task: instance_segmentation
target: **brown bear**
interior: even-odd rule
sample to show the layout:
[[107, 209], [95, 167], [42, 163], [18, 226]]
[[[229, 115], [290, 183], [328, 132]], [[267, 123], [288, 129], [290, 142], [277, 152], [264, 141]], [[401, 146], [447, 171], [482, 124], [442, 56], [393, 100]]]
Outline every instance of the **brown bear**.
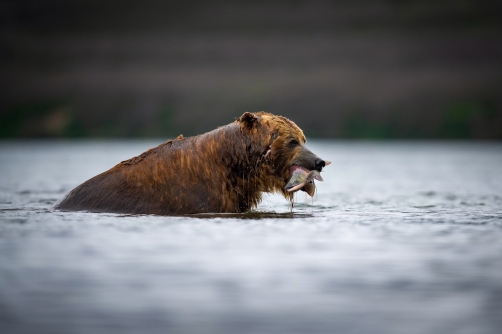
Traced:
[[201, 135], [185, 138], [181, 135], [174, 140], [170, 140], [135, 157], [125, 161], [77, 186], [55, 205], [55, 209], [66, 211], [87, 210], [93, 212], [170, 215], [203, 213], [239, 213], [247, 211], [257, 206], [261, 200], [263, 192], [279, 192], [291, 201], [294, 194], [285, 189], [292, 168], [321, 171], [326, 163], [305, 147], [306, 139], [301, 129], [287, 118], [264, 112], [251, 113], [246, 111], [242, 116], [232, 123]]

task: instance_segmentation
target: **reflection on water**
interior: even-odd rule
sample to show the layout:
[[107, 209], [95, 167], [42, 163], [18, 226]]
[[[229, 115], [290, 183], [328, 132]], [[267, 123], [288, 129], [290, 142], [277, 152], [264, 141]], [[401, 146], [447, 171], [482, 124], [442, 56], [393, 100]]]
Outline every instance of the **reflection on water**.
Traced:
[[50, 207], [74, 186], [120, 162], [158, 144], [142, 141], [83, 141], [79, 142], [0, 142], [0, 332], [8, 333], [397, 333], [499, 333], [502, 325], [502, 145], [497, 143], [371, 142], [308, 141], [310, 148], [320, 156], [333, 162], [323, 173], [324, 182], [318, 183], [314, 204], [299, 193], [292, 213], [290, 203], [277, 195], [266, 196], [257, 211], [241, 214], [210, 214], [176, 217], [55, 212]]
[[203, 218], [209, 219], [212, 218], [222, 218], [245, 219], [276, 219], [287, 218], [291, 219], [296, 218], [302, 218], [311, 217], [314, 215], [305, 213], [289, 212], [279, 212], [254, 210], [244, 213], [206, 213], [190, 215], [184, 217]]

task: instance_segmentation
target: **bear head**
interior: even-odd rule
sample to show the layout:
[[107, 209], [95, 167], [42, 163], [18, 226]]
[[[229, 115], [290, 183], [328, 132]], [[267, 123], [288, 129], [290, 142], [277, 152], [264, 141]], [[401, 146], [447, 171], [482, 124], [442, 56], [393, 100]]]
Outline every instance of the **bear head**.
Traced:
[[330, 163], [322, 159], [309, 150], [305, 145], [307, 140], [302, 130], [292, 121], [284, 117], [262, 112], [253, 113], [245, 112], [237, 121], [241, 126], [241, 130], [246, 134], [249, 141], [247, 145], [249, 152], [256, 152], [261, 155], [260, 164], [260, 179], [263, 180], [263, 191], [270, 192], [277, 192], [281, 193], [288, 199], [292, 200], [293, 196], [293, 192], [288, 192], [285, 187], [294, 170], [302, 169], [306, 174], [313, 170], [321, 172], [323, 168]]

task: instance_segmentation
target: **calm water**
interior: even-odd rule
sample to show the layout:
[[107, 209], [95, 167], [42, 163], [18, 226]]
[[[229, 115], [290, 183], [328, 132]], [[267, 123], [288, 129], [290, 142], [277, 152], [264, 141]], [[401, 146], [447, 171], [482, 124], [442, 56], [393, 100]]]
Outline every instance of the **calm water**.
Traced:
[[255, 213], [242, 215], [187, 217], [131, 216], [107, 214], [53, 212], [51, 206], [76, 185], [124, 160], [156, 145], [161, 141], [85, 141], [81, 142], [0, 142], [0, 333], [396, 333], [500, 333], [502, 329], [502, 143], [369, 142], [312, 141], [309, 146], [318, 155], [334, 163], [325, 169], [313, 206], [299, 193], [294, 213], [290, 214], [290, 204], [278, 195], [267, 196]]

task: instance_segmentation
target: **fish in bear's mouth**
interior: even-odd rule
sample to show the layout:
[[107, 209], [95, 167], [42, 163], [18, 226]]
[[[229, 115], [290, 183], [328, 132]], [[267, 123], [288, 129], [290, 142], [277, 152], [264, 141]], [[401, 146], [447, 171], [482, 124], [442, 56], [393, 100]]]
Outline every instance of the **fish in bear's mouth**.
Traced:
[[314, 179], [316, 180], [323, 181], [319, 171], [315, 170], [309, 170], [303, 167], [296, 165], [290, 166], [290, 177], [287, 184], [284, 188], [287, 192], [294, 192], [299, 190], [303, 190], [312, 197], [313, 197], [316, 188], [315, 186]]

